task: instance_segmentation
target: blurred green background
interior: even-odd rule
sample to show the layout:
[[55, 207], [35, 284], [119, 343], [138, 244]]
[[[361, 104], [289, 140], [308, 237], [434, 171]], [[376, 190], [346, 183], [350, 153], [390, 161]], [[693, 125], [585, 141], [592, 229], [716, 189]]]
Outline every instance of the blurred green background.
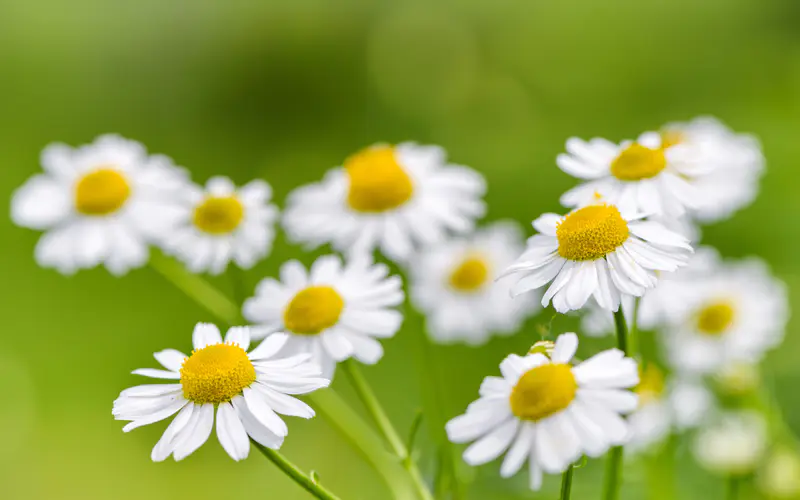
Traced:
[[[797, 158], [800, 133], [800, 4], [795, 0], [551, 0], [437, 0], [400, 2], [359, 0], [227, 1], [0, 0], [0, 197], [8, 204], [12, 191], [39, 170], [38, 153], [50, 141], [84, 144], [103, 132], [116, 132], [143, 142], [153, 151], [170, 155], [200, 182], [220, 172], [241, 183], [260, 176], [273, 184], [279, 205], [293, 187], [315, 180], [350, 153], [373, 142], [413, 140], [444, 145], [454, 161], [479, 169], [489, 180], [489, 219], [510, 218], [525, 224], [545, 210], [558, 210], [557, 197], [575, 182], [556, 168], [554, 160], [569, 135], [626, 138], [668, 122], [713, 113], [737, 130], [753, 132], [762, 138], [769, 165], [758, 201], [731, 220], [705, 230], [705, 240], [729, 256], [762, 255], [794, 291], [800, 286], [800, 236]], [[3, 317], [0, 344], [0, 490], [1, 499], [115, 499], [310, 498], [253, 451], [249, 460], [236, 465], [214, 439], [182, 463], [151, 464], [149, 453], [166, 424], [152, 425], [125, 436], [111, 414], [111, 403], [121, 389], [140, 382], [129, 371], [156, 365], [150, 354], [170, 346], [188, 351], [194, 322], [214, 319], [147, 267], [119, 280], [99, 269], [67, 277], [37, 267], [32, 254], [38, 233], [12, 226], [7, 215], [0, 217], [0, 308]], [[323, 480], [346, 500], [387, 498], [380, 482], [323, 420], [291, 420], [285, 454], [305, 468], [318, 470]], [[507, 353], [524, 351], [536, 338], [536, 324], [550, 318], [545, 312], [516, 337], [496, 340], [481, 349], [458, 347], [436, 349], [437, 365], [447, 382], [446, 415], [455, 417], [476, 395], [482, 377], [497, 373], [497, 364]], [[385, 343], [387, 355], [378, 366], [364, 368], [403, 433], [420, 403], [415, 344], [422, 322], [412, 316], [398, 337]], [[793, 428], [800, 430], [798, 339], [792, 322], [785, 345], [771, 355], [766, 366]], [[469, 498], [554, 498], [559, 479], [550, 478], [539, 496], [525, 490], [526, 476], [500, 482], [497, 463], [478, 468]], [[720, 482], [681, 459], [680, 499], [721, 499]], [[272, 256], [246, 275], [249, 289], [290, 257], [313, 260], [280, 238]], [[603, 464], [595, 463], [577, 473], [573, 499], [596, 498]], [[640, 465], [630, 464], [624, 498], [646, 498]], [[557, 319], [556, 330], [573, 327], [573, 319]], [[213, 281], [231, 293], [230, 276]], [[342, 376], [333, 385], [352, 397]], [[610, 340], [582, 346], [587, 352]]]

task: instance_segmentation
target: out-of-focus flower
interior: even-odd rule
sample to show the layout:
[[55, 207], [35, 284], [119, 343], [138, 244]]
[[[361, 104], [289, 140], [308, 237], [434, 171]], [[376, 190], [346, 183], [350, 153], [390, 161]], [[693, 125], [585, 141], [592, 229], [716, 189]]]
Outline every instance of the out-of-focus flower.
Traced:
[[388, 257], [397, 261], [405, 261], [416, 249], [441, 242], [451, 233], [466, 233], [474, 228], [475, 220], [485, 215], [485, 203], [481, 200], [486, 188], [484, 178], [472, 169], [447, 163], [444, 150], [439, 147], [403, 143], [396, 146], [374, 145], [346, 159], [342, 168], [331, 169], [322, 182], [299, 188], [290, 195], [283, 221], [289, 239], [315, 247], [329, 242], [337, 250], [351, 254], [379, 249]]
[[787, 295], [784, 284], [772, 276], [765, 264], [756, 258], [742, 261], [721, 264], [717, 270], [700, 280], [685, 280], [680, 283], [670, 282], [668, 298], [671, 324], [666, 330], [664, 336], [672, 363], [679, 369], [702, 374], [712, 373], [731, 362], [757, 363], [766, 352], [782, 341], [789, 314]]
[[720, 475], [732, 476], [745, 475], [754, 472], [765, 453], [767, 436], [766, 429], [766, 423], [761, 415], [751, 411], [742, 411], [723, 414], [718, 422], [708, 427], [701, 429], [696, 436], [692, 448], [696, 459], [701, 466]]
[[322, 368], [324, 376], [332, 378], [336, 363], [353, 357], [363, 363], [374, 364], [384, 355], [379, 339], [392, 337], [399, 329], [404, 316], [394, 308], [404, 301], [401, 278], [390, 275], [387, 265], [373, 263], [371, 256], [362, 254], [352, 258], [343, 266], [340, 257], [332, 255], [322, 256], [315, 261], [308, 273], [300, 262], [292, 260], [282, 265], [280, 273], [281, 281], [266, 277], [257, 287], [255, 296], [246, 300], [243, 307], [244, 316], [249, 322], [259, 325], [253, 330], [257, 338], [277, 332], [287, 332], [290, 336], [281, 353], [285, 355], [308, 353]]
[[532, 297], [513, 299], [510, 295], [510, 283], [506, 280], [495, 281], [499, 273], [511, 264], [524, 248], [522, 233], [516, 224], [500, 222], [479, 230], [470, 236], [451, 240], [423, 251], [411, 261], [411, 298], [415, 306], [427, 316], [426, 324], [429, 333], [437, 342], [448, 343], [460, 341], [475, 345], [485, 343], [493, 333], [508, 334], [516, 332], [526, 318], [540, 309], [538, 301]]
[[637, 406], [637, 396], [627, 389], [639, 383], [636, 362], [615, 349], [602, 352], [574, 367], [570, 365], [578, 345], [577, 334], [567, 333], [558, 337], [550, 358], [540, 352], [524, 356], [510, 355], [500, 365], [502, 377], [485, 377], [480, 389], [480, 399], [470, 404], [466, 413], [449, 421], [446, 428], [449, 439], [456, 443], [475, 441], [464, 453], [464, 460], [471, 465], [484, 464], [507, 452], [500, 471], [503, 478], [515, 475], [529, 461], [531, 489], [538, 490], [541, 486], [543, 472], [554, 474], [562, 472], [582, 455], [597, 457], [605, 453], [611, 446], [623, 444], [628, 436], [628, 425], [620, 415], [633, 411]]
[[539, 234], [529, 238], [525, 252], [503, 274], [517, 274], [521, 276], [511, 290], [516, 295], [553, 283], [543, 296], [542, 305], [546, 306], [552, 300], [555, 310], [562, 313], [582, 308], [591, 296], [604, 310], [617, 311], [622, 294], [641, 296], [658, 282], [658, 272], [672, 272], [685, 264], [692, 249], [686, 239], [666, 229], [656, 222], [641, 220], [632, 215], [623, 214], [613, 205], [600, 204], [587, 206], [571, 212], [567, 215], [544, 214], [532, 223]]
[[704, 222], [713, 222], [727, 218], [734, 212], [751, 203], [757, 194], [759, 181], [764, 169], [764, 159], [759, 141], [750, 135], [734, 133], [716, 119], [709, 117], [700, 117], [686, 123], [669, 123], [661, 131], [663, 143], [669, 145], [668, 151], [673, 151], [676, 161], [710, 167], [705, 173], [693, 177], [691, 181], [698, 195], [695, 203], [690, 212], [691, 217]]
[[721, 391], [726, 394], [734, 396], [739, 396], [749, 394], [756, 390], [759, 386], [761, 379], [760, 372], [758, 366], [752, 363], [733, 361], [722, 366], [714, 375], [714, 380]]
[[174, 384], [141, 385], [124, 390], [114, 403], [113, 414], [116, 420], [131, 421], [123, 428], [125, 432], [163, 420], [178, 413], [151, 452], [152, 461], [163, 461], [172, 454], [176, 461], [185, 458], [206, 442], [212, 431], [216, 415], [217, 436], [225, 451], [236, 461], [248, 457], [251, 438], [267, 448], [279, 449], [288, 431], [285, 423], [276, 413], [311, 419], [315, 413], [309, 406], [290, 395], [303, 394], [328, 386], [329, 380], [320, 377], [319, 367], [310, 362], [307, 354], [288, 358], [274, 359], [289, 337], [284, 334], [273, 335], [249, 353], [250, 336], [248, 327], [233, 327], [227, 332], [224, 343], [217, 326], [200, 322], [193, 331], [193, 350], [190, 356], [172, 349], [157, 352], [154, 356], [165, 369], [138, 369], [134, 374], [160, 379], [177, 380]]
[[207, 183], [205, 189], [190, 183], [186, 184], [182, 198], [180, 223], [164, 242], [165, 250], [185, 263], [190, 270], [196, 273], [208, 271], [213, 275], [223, 272], [231, 260], [244, 269], [248, 269], [270, 253], [275, 233], [274, 224], [278, 216], [278, 208], [269, 203], [271, 196], [271, 187], [265, 181], [255, 180], [238, 189], [227, 177], [213, 177]]
[[52, 144], [42, 151], [41, 162], [45, 172], [34, 176], [14, 193], [11, 204], [11, 218], [17, 225], [46, 231], [36, 246], [35, 257], [40, 266], [54, 268], [66, 275], [102, 264], [113, 274], [121, 275], [148, 262], [148, 244], [163, 237], [174, 225], [180, 213], [175, 202], [187, 178], [186, 171], [175, 166], [169, 158], [159, 155], [149, 156], [142, 144], [114, 135], [105, 135], [96, 139], [94, 143], [75, 148], [62, 144]]
[[760, 491], [770, 500], [794, 500], [800, 497], [800, 457], [794, 450], [781, 446], [770, 454], [766, 460], [757, 477], [757, 483]]

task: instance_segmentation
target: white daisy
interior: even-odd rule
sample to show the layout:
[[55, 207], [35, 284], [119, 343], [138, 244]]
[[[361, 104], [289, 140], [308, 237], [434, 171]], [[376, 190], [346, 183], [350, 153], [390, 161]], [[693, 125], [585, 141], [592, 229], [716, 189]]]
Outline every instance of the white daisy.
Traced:
[[305, 394], [328, 386], [329, 380], [320, 377], [318, 367], [309, 361], [310, 356], [302, 355], [281, 359], [274, 359], [289, 337], [283, 334], [273, 335], [248, 354], [250, 336], [248, 327], [233, 327], [227, 332], [224, 343], [217, 326], [199, 323], [193, 331], [193, 350], [190, 357], [171, 348], [154, 354], [155, 358], [165, 369], [139, 369], [132, 373], [155, 378], [177, 380], [174, 384], [141, 385], [124, 390], [114, 403], [113, 414], [117, 420], [131, 421], [122, 430], [128, 432], [136, 428], [163, 420], [178, 412], [152, 451], [151, 460], [162, 461], [171, 455], [177, 460], [185, 458], [205, 443], [212, 431], [216, 410], [216, 428], [219, 441], [228, 454], [237, 461], [248, 457], [251, 438], [266, 447], [278, 450], [288, 432], [286, 425], [277, 413], [305, 418], [314, 417], [314, 409], [290, 395]]
[[544, 214], [533, 222], [533, 226], [539, 233], [528, 240], [526, 252], [504, 274], [522, 274], [522, 278], [511, 288], [514, 295], [542, 287], [548, 283], [553, 282], [543, 297], [541, 305], [546, 306], [552, 299], [555, 310], [561, 313], [582, 308], [592, 295], [603, 309], [615, 311], [619, 308], [621, 293], [640, 297], [657, 283], [657, 271], [674, 271], [685, 264], [692, 249], [686, 239], [666, 229], [658, 223], [624, 215], [615, 206], [603, 204], [583, 207], [564, 216]]
[[751, 203], [758, 191], [758, 183], [763, 172], [765, 162], [760, 145], [757, 139], [749, 135], [734, 133], [716, 119], [709, 117], [699, 117], [687, 123], [670, 123], [663, 128], [661, 134], [666, 146], [672, 153], [676, 161], [686, 163], [700, 163], [709, 167], [707, 172], [691, 179], [698, 194], [695, 205], [691, 211], [691, 216], [705, 222], [712, 222], [729, 217], [733, 212]]
[[322, 256], [315, 261], [308, 273], [298, 261], [288, 261], [280, 268], [281, 281], [270, 278], [263, 279], [257, 287], [255, 296], [246, 300], [243, 307], [243, 315], [249, 322], [259, 325], [255, 330], [259, 336], [281, 331], [289, 333], [290, 337], [281, 353], [287, 355], [309, 353], [322, 368], [324, 376], [332, 377], [336, 363], [353, 357], [364, 363], [374, 364], [383, 356], [383, 349], [378, 339], [393, 337], [399, 329], [403, 319], [402, 314], [394, 308], [404, 301], [401, 279], [397, 276], [388, 276], [389, 270], [385, 264], [374, 264], [370, 256], [362, 254], [350, 259], [344, 267], [340, 258], [333, 255]]
[[121, 275], [148, 262], [148, 243], [169, 231], [179, 215], [173, 201], [187, 178], [185, 171], [174, 166], [169, 158], [159, 155], [149, 156], [142, 144], [114, 135], [105, 135], [96, 139], [94, 143], [75, 148], [62, 144], [52, 144], [42, 151], [41, 162], [45, 172], [34, 176], [14, 193], [11, 204], [11, 218], [17, 225], [46, 231], [36, 246], [35, 257], [40, 266], [54, 268], [65, 274], [103, 264], [112, 274]]
[[224, 271], [231, 260], [241, 268], [248, 269], [270, 253], [275, 233], [273, 226], [278, 216], [277, 206], [269, 204], [272, 192], [270, 185], [263, 180], [255, 180], [237, 189], [230, 179], [223, 177], [213, 177], [207, 183], [205, 189], [189, 183], [185, 186], [182, 201], [180, 224], [164, 242], [166, 251], [183, 261], [191, 271], [197, 273], [207, 271], [213, 274], [218, 274]]
[[476, 220], [485, 214], [485, 205], [482, 198], [486, 188], [484, 178], [472, 169], [447, 163], [444, 150], [439, 147], [402, 143], [396, 146], [375, 145], [348, 158], [342, 167], [331, 170], [321, 182], [300, 188], [290, 195], [283, 221], [289, 239], [314, 247], [330, 242], [336, 250], [350, 253], [380, 249], [386, 256], [399, 261], [405, 260], [416, 248], [440, 242], [451, 232], [464, 233], [471, 231]]
[[764, 455], [767, 443], [767, 427], [763, 417], [759, 414], [751, 411], [739, 411], [722, 415], [717, 423], [701, 430], [695, 438], [692, 448], [696, 459], [701, 466], [720, 475], [731, 476], [746, 475], [752, 473], [757, 467]]
[[574, 367], [569, 364], [577, 350], [578, 340], [574, 333], [559, 335], [550, 359], [540, 352], [524, 356], [510, 355], [499, 365], [503, 377], [486, 377], [480, 389], [481, 398], [469, 405], [466, 413], [447, 422], [446, 429], [449, 439], [456, 443], [475, 441], [464, 453], [464, 460], [471, 465], [484, 464], [507, 452], [500, 470], [502, 477], [514, 476], [528, 460], [531, 489], [539, 490], [543, 472], [557, 475], [582, 456], [599, 457], [612, 446], [624, 444], [629, 432], [627, 423], [620, 415], [635, 410], [638, 396], [626, 389], [638, 384], [637, 363], [615, 348], [602, 352]]
[[415, 306], [427, 316], [427, 329], [433, 338], [442, 343], [461, 341], [475, 345], [485, 343], [492, 333], [511, 334], [519, 329], [525, 319], [539, 310], [538, 300], [532, 297], [514, 300], [509, 295], [510, 284], [508, 280], [494, 281], [500, 272], [514, 262], [523, 249], [523, 237], [518, 225], [508, 222], [499, 222], [478, 231], [467, 237], [454, 239], [421, 252], [411, 261], [411, 297]]
[[624, 141], [618, 145], [604, 139], [596, 138], [587, 142], [577, 138], [569, 138], [566, 143], [567, 154], [560, 154], [557, 158], [557, 164], [565, 172], [573, 176], [587, 181], [561, 196], [561, 203], [568, 207], [580, 207], [595, 203], [598, 197], [609, 203], [618, 206], [622, 212], [640, 212], [654, 216], [665, 215], [673, 217], [681, 215], [697, 204], [698, 193], [692, 181], [694, 177], [708, 172], [714, 166], [691, 160], [691, 155], [684, 152], [690, 146], [670, 147], [657, 132], [646, 132], [635, 141]]
[[669, 288], [670, 325], [664, 333], [671, 361], [678, 369], [702, 374], [715, 372], [730, 362], [758, 362], [766, 351], [776, 346], [783, 338], [789, 314], [785, 284], [773, 277], [763, 262], [755, 258], [738, 262], [721, 264], [718, 270], [700, 280], [690, 280], [671, 284]]

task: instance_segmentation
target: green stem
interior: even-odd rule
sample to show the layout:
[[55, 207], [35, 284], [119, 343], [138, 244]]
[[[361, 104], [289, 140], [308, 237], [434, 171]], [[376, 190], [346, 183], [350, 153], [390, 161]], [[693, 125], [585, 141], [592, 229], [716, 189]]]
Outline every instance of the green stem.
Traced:
[[350, 359], [340, 364], [340, 366], [350, 379], [356, 392], [376, 425], [394, 453], [398, 457], [410, 476], [419, 496], [423, 500], [433, 500], [433, 496], [424, 481], [418, 467], [410, 455], [410, 451], [405, 445], [402, 439], [395, 429], [380, 403], [354, 360]]
[[323, 500], [339, 500], [341, 499], [313, 480], [285, 458], [282, 454], [275, 450], [270, 449], [251, 439], [252, 444], [267, 458], [272, 462], [283, 472], [292, 479], [300, 486], [317, 498]]
[[396, 500], [417, 500], [417, 495], [402, 468], [399, 460], [386, 450], [379, 437], [371, 431], [367, 423], [344, 402], [333, 389], [328, 388], [312, 393], [306, 397], [315, 409], [319, 411], [329, 424], [334, 427], [381, 477]]
[[563, 473], [562, 478], [561, 496], [560, 497], [561, 500], [569, 500], [571, 494], [572, 482], [574, 469], [572, 465], [570, 465], [567, 470]]
[[738, 478], [734, 476], [730, 476], [727, 481], [726, 496], [725, 495], [726, 500], [737, 500], [739, 496], [740, 482]]
[[220, 320], [231, 326], [241, 324], [241, 318], [239, 308], [235, 303], [200, 276], [190, 273], [179, 263], [157, 252], [152, 252], [149, 265], [201, 306], [205, 308]]
[[[603, 499], [608, 500], [618, 500], [619, 494], [622, 481], [622, 469], [623, 447], [618, 446], [612, 448], [607, 459], [604, 493]], [[618, 310], [614, 313], [614, 319], [616, 327], [617, 340], [618, 348], [628, 355], [629, 353], [627, 323], [621, 305]]]
[[638, 323], [641, 298], [639, 297], [635, 297], [633, 306], [631, 328], [629, 334], [629, 355], [632, 357], [640, 357], [641, 355], [640, 348]]

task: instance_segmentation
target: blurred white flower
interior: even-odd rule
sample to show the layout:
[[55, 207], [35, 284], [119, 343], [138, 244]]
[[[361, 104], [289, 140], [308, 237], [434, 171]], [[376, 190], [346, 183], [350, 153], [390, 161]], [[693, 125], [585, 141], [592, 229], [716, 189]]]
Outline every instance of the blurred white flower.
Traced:
[[698, 164], [710, 167], [705, 173], [695, 176], [691, 181], [698, 195], [695, 204], [690, 211], [690, 216], [704, 222], [714, 222], [728, 217], [735, 211], [751, 203], [756, 196], [765, 161], [758, 140], [749, 135], [734, 133], [713, 117], [700, 117], [686, 123], [670, 123], [663, 128], [661, 133], [676, 161], [692, 164]]
[[800, 497], [800, 457], [797, 452], [787, 447], [783, 446], [770, 454], [758, 475], [757, 482], [760, 491], [770, 500], [792, 500]]
[[723, 414], [718, 422], [699, 431], [694, 440], [692, 448], [696, 459], [701, 466], [717, 474], [729, 476], [745, 475], [754, 472], [764, 455], [767, 442], [767, 434], [766, 423], [760, 414], [750, 411], [741, 411]]
[[517, 295], [553, 283], [543, 296], [542, 305], [547, 306], [552, 299], [554, 308], [561, 313], [581, 309], [592, 296], [603, 309], [616, 311], [619, 307], [622, 294], [641, 296], [658, 282], [658, 272], [672, 272], [685, 264], [693, 248], [685, 238], [666, 229], [656, 222], [643, 220], [634, 215], [621, 213], [614, 205], [588, 205], [564, 216], [548, 213], [533, 221], [533, 227], [540, 233], [528, 239], [526, 251], [502, 275], [521, 274], [520, 278], [512, 288], [512, 294]]
[[713, 378], [719, 390], [728, 395], [739, 396], [745, 395], [753, 392], [758, 389], [761, 379], [759, 368], [756, 364], [748, 362], [731, 361], [725, 364], [714, 374]]
[[457, 238], [422, 251], [411, 260], [411, 299], [415, 306], [427, 316], [426, 323], [428, 332], [437, 342], [448, 343], [460, 341], [475, 345], [485, 343], [493, 333], [510, 334], [516, 332], [527, 317], [541, 309], [535, 297], [523, 297], [515, 299], [511, 297], [509, 280], [495, 280], [499, 273], [511, 264], [524, 248], [522, 232], [516, 224], [508, 222], [499, 222], [481, 229], [467, 237]]
[[323, 181], [296, 189], [289, 197], [283, 220], [284, 227], [290, 239], [314, 247], [330, 242], [336, 250], [351, 254], [379, 249], [388, 257], [397, 261], [405, 261], [416, 249], [441, 242], [451, 233], [466, 233], [474, 228], [475, 220], [485, 215], [485, 204], [482, 199], [486, 189], [484, 178], [472, 169], [447, 163], [444, 150], [439, 147], [403, 143], [396, 146], [374, 145], [346, 159], [343, 167], [330, 170]]
[[637, 363], [616, 349], [602, 352], [574, 367], [570, 365], [578, 345], [578, 338], [573, 332], [559, 336], [550, 358], [538, 352], [524, 356], [510, 355], [500, 365], [502, 377], [485, 377], [480, 389], [480, 399], [470, 404], [466, 413], [449, 421], [445, 427], [449, 438], [454, 443], [475, 442], [464, 451], [464, 460], [471, 465], [484, 464], [507, 452], [500, 471], [502, 477], [515, 475], [529, 460], [530, 487], [537, 491], [541, 486], [543, 472], [557, 475], [582, 456], [599, 457], [612, 446], [624, 444], [629, 432], [628, 425], [621, 415], [633, 411], [637, 406], [637, 396], [627, 389], [638, 384]]
[[318, 258], [307, 273], [302, 264], [294, 260], [286, 262], [280, 269], [281, 281], [266, 277], [257, 287], [255, 296], [246, 300], [243, 307], [243, 315], [249, 322], [259, 325], [252, 330], [257, 337], [285, 331], [291, 335], [281, 351], [281, 355], [308, 354], [322, 367], [324, 377], [332, 377], [337, 363], [353, 357], [363, 363], [374, 364], [383, 357], [383, 349], [378, 339], [393, 337], [400, 327], [404, 316], [394, 308], [405, 300], [400, 277], [390, 275], [387, 265], [373, 263], [371, 256], [363, 254], [350, 258], [344, 267], [339, 256], [329, 255]]
[[567, 140], [566, 145], [567, 154], [560, 154], [557, 158], [557, 164], [565, 172], [573, 176], [587, 181], [562, 195], [560, 202], [567, 207], [580, 207], [596, 203], [598, 198], [617, 206], [624, 212], [644, 213], [649, 216], [679, 217], [698, 203], [698, 192], [693, 183], [693, 178], [708, 171], [714, 166], [695, 161], [686, 161], [687, 157], [691, 159], [691, 151], [685, 153], [686, 145], [671, 147], [657, 132], [646, 132], [635, 141], [624, 141], [618, 145], [604, 139], [596, 138], [587, 142], [574, 137]]
[[242, 460], [248, 456], [251, 438], [266, 447], [278, 450], [288, 432], [286, 425], [277, 413], [311, 419], [315, 413], [309, 406], [290, 395], [305, 394], [329, 385], [329, 380], [320, 377], [319, 367], [309, 361], [309, 354], [286, 358], [274, 359], [289, 337], [284, 334], [273, 335], [249, 353], [250, 337], [248, 327], [233, 327], [227, 332], [224, 343], [217, 326], [199, 322], [193, 332], [193, 350], [190, 356], [172, 349], [156, 352], [154, 357], [165, 369], [137, 369], [134, 374], [160, 379], [177, 380], [174, 384], [141, 385], [124, 390], [114, 403], [113, 414], [116, 420], [131, 421], [123, 428], [125, 432], [160, 421], [178, 413], [153, 449], [150, 457], [155, 461], [163, 461], [172, 454], [176, 461], [185, 458], [205, 443], [212, 431], [216, 414], [216, 431], [221, 445], [234, 460]]
[[187, 177], [185, 171], [175, 166], [169, 158], [159, 155], [149, 156], [142, 144], [114, 135], [105, 135], [96, 139], [94, 143], [75, 148], [62, 144], [52, 144], [42, 151], [41, 162], [45, 172], [34, 176], [14, 193], [11, 203], [11, 218], [17, 225], [46, 231], [36, 246], [35, 257], [40, 266], [54, 268], [65, 274], [103, 264], [112, 274], [121, 275], [134, 268], [143, 266], [149, 258], [148, 243], [159, 239], [175, 225], [179, 212], [175, 201]]
[[254, 180], [238, 189], [227, 177], [213, 177], [207, 183], [205, 189], [187, 182], [182, 193], [179, 224], [164, 240], [164, 250], [182, 260], [192, 272], [198, 273], [207, 271], [214, 275], [223, 272], [231, 260], [241, 268], [248, 269], [270, 253], [275, 233], [274, 225], [278, 215], [277, 207], [269, 203], [272, 192], [270, 185], [263, 180]]
[[772, 276], [765, 264], [760, 260], [752, 258], [741, 261], [720, 264], [717, 270], [707, 275], [701, 280], [671, 281], [663, 299], [669, 311], [670, 324], [666, 329], [663, 336], [667, 346], [670, 360], [677, 369], [702, 374], [711, 374], [731, 362], [757, 363], [765, 352], [779, 344], [783, 338], [789, 314], [787, 294], [785, 285]]

